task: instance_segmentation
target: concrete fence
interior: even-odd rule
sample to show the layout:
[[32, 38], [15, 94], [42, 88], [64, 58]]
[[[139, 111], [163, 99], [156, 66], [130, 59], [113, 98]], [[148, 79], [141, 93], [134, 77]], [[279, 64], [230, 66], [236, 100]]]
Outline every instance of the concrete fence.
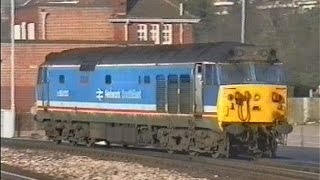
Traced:
[[319, 128], [319, 124], [314, 124], [310, 125], [296, 125], [293, 130], [288, 136], [285, 144], [288, 146], [309, 147], [316, 148], [320, 148], [320, 139]]
[[289, 134], [286, 140], [286, 145], [290, 146], [309, 147], [320, 148], [320, 131], [319, 133], [320, 125], [320, 98], [313, 97], [315, 98], [288, 98], [288, 117], [289, 123], [294, 125], [293, 132]]
[[289, 98], [288, 101], [288, 119], [291, 124], [301, 125], [304, 124], [315, 123], [319, 123], [320, 121], [320, 98]]
[[1, 137], [10, 138], [14, 137], [15, 131], [14, 127], [15, 123], [15, 119], [14, 121], [15, 116], [14, 112], [10, 110], [7, 110], [1, 109]]

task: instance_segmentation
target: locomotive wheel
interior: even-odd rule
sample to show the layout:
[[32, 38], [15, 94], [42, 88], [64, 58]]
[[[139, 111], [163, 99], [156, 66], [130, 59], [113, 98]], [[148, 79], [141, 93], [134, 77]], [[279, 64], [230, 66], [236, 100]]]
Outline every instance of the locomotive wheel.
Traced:
[[53, 140], [55, 144], [61, 144], [61, 140], [55, 139]]
[[212, 153], [211, 156], [216, 159], [223, 157], [222, 156], [220, 153], [216, 152], [217, 153]]
[[62, 130], [60, 129], [55, 129], [54, 131], [54, 135], [53, 140], [55, 143], [56, 144], [60, 144], [61, 142], [61, 134]]
[[263, 153], [261, 152], [255, 152], [252, 157], [252, 160], [256, 160], [261, 158], [263, 155]]
[[188, 154], [192, 156], [198, 156], [200, 154], [197, 152], [193, 151], [189, 151]]
[[277, 150], [277, 146], [278, 146], [276, 138], [273, 138], [272, 141], [271, 146], [270, 150], [271, 148], [271, 158], [276, 158], [277, 154], [276, 155]]
[[77, 141], [73, 140], [70, 140], [69, 142], [72, 146], [76, 146], [77, 145]]
[[213, 158], [220, 158], [224, 157], [229, 158], [230, 150], [230, 143], [229, 138], [227, 134], [225, 134], [225, 138], [218, 143], [217, 147], [213, 152], [211, 155]]
[[88, 139], [86, 142], [86, 146], [89, 147], [94, 147], [96, 140], [94, 139]]

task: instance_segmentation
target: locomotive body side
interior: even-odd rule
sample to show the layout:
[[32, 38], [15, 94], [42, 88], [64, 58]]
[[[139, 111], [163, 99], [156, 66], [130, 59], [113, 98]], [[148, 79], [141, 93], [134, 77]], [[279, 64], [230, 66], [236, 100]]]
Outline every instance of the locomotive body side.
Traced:
[[[79, 143], [84, 142], [90, 144], [99, 140], [106, 140], [110, 143], [119, 143], [127, 145], [150, 144], [176, 150], [188, 150], [190, 138], [193, 132], [188, 130], [192, 127], [198, 129], [196, 133], [210, 140], [199, 140], [202, 148], [206, 146], [208, 152], [212, 151], [211, 146], [221, 137], [222, 131], [216, 119], [216, 100], [218, 91], [209, 91], [213, 88], [205, 88], [208, 96], [199, 109], [203, 110], [199, 114], [194, 111], [196, 103], [195, 94], [195, 81], [201, 81], [194, 76], [196, 64], [188, 64], [174, 65], [113, 66], [97, 65], [94, 71], [80, 71], [78, 66], [43, 66], [39, 73], [43, 74], [40, 78], [37, 90], [37, 119], [42, 122], [49, 138], [57, 141], [66, 140]], [[184, 144], [178, 145], [171, 140], [178, 136], [183, 136], [190, 133], [190, 137], [186, 137]], [[201, 88], [200, 97], [202, 92]]]
[[[193, 49], [190, 55], [197, 50], [199, 54], [193, 55], [190, 61], [169, 62], [167, 58], [164, 63], [127, 64], [123, 63], [97, 63], [92, 66], [88, 65], [63, 63], [59, 62], [51, 64], [45, 63], [40, 67], [39, 72], [37, 91], [37, 107], [36, 120], [42, 124], [48, 137], [58, 143], [65, 140], [75, 144], [84, 143], [91, 147], [96, 141], [103, 141], [125, 145], [149, 145], [161, 147], [168, 150], [168, 152], [183, 151], [193, 155], [200, 153], [208, 153], [215, 157], [235, 155], [242, 152], [257, 155], [268, 154], [275, 156], [277, 142], [284, 134], [288, 134], [293, 129], [286, 121], [287, 95], [287, 89], [281, 75], [281, 63], [272, 63], [265, 61], [256, 61], [256, 59], [245, 59], [245, 61], [197, 61], [192, 59], [204, 54], [206, 58], [212, 58], [210, 48], [202, 45]], [[175, 53], [169, 52], [169, 59], [175, 54], [178, 61], [180, 57], [179, 53], [185, 53], [189, 50], [181, 48]], [[117, 54], [110, 56], [116, 60], [120, 59]], [[130, 55], [132, 59], [143, 56]], [[161, 54], [153, 54], [152, 58]]]

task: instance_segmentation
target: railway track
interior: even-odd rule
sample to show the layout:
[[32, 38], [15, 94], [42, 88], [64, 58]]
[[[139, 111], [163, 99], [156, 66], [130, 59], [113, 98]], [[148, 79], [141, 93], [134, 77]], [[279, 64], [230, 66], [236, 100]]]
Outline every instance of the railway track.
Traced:
[[276, 164], [274, 164], [260, 160], [255, 161], [230, 159], [214, 159], [202, 156], [196, 157], [190, 156], [183, 154], [169, 154], [160, 150], [135, 148], [116, 148], [118, 147], [107, 148], [98, 145], [94, 148], [90, 148], [83, 146], [72, 146], [68, 144], [63, 144], [57, 145], [52, 142], [48, 141], [22, 140], [20, 139], [1, 139], [2, 146], [7, 147], [23, 149], [37, 149], [63, 152], [76, 155], [87, 156], [98, 159], [107, 160], [126, 161], [137, 162], [147, 166], [178, 170], [186, 172], [192, 176], [199, 177], [205, 177], [213, 180], [215, 174], [220, 174], [219, 178], [234, 179], [268, 179], [266, 178], [275, 179], [319, 179], [320, 176], [319, 171], [319, 167], [311, 166]]

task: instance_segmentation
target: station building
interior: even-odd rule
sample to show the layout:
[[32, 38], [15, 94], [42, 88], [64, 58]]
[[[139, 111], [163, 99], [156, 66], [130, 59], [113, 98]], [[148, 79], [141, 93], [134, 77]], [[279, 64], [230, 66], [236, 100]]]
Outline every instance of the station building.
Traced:
[[[176, 0], [16, 0], [14, 27], [15, 49], [15, 112], [16, 110], [15, 124], [16, 136], [31, 135], [27, 133], [37, 129], [37, 127], [30, 112], [35, 102], [35, 91], [38, 66], [44, 62], [46, 55], [52, 52], [58, 52], [69, 49], [83, 47], [120, 46], [134, 45], [173, 44], [185, 44], [194, 42], [193, 31], [194, 25], [201, 21], [183, 9], [183, 4], [179, 4]], [[10, 36], [10, 0], [1, 1], [1, 108], [2, 112], [11, 108], [10, 85], [11, 76], [10, 71], [10, 57], [11, 51]]]

